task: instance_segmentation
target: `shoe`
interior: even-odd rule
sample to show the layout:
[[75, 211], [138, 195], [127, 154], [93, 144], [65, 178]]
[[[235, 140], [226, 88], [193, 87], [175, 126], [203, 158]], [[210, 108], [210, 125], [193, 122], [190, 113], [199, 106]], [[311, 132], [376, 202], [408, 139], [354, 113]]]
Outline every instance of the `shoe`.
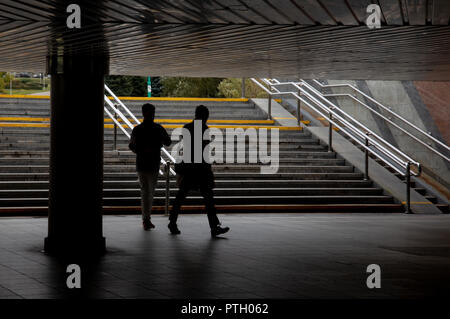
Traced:
[[229, 227], [225, 227], [223, 228], [219, 226], [216, 227], [211, 229], [211, 236], [214, 237], [215, 237], [222, 234], [227, 233], [230, 229]]
[[144, 230], [148, 231], [149, 230], [155, 228], [155, 225], [149, 220], [143, 220], [143, 226]]
[[180, 234], [181, 233], [179, 229], [178, 228], [176, 223], [169, 223], [168, 225], [169, 231], [170, 229], [171, 234], [176, 235]]

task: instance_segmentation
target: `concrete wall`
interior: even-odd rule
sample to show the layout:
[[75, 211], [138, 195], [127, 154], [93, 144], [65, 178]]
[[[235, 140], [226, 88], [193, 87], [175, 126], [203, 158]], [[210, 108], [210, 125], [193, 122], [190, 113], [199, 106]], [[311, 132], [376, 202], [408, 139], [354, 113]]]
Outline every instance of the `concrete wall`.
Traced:
[[[353, 85], [417, 126], [442, 141], [448, 144], [450, 139], [450, 83], [434, 82], [390, 81], [326, 81], [330, 84], [348, 83]], [[450, 164], [393, 126], [348, 97], [336, 97], [333, 101], [376, 133], [382, 136], [418, 161], [424, 166], [425, 172], [449, 188], [450, 184]], [[412, 130], [400, 121], [389, 115], [389, 113], [358, 94], [357, 98], [363, 101], [375, 110], [386, 116], [402, 127]], [[331, 93], [355, 93], [349, 88], [334, 88], [327, 91]], [[430, 143], [450, 158], [450, 154], [433, 142]], [[414, 135], [428, 142], [418, 133]]]

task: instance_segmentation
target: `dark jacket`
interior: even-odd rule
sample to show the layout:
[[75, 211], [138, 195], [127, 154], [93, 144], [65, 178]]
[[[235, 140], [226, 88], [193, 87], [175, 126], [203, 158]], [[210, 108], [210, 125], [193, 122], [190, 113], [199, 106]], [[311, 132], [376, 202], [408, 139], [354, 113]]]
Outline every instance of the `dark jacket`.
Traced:
[[209, 140], [203, 140], [203, 135], [205, 131], [209, 128], [206, 124], [202, 126], [202, 163], [194, 163], [194, 121], [183, 126], [190, 131], [191, 142], [191, 159], [190, 163], [185, 163], [182, 161], [181, 163], [175, 164], [175, 170], [177, 174], [181, 176], [180, 184], [182, 184], [189, 188], [194, 189], [198, 189], [203, 186], [209, 188], [214, 188], [214, 176], [212, 170], [211, 164], [206, 162], [203, 157], [203, 152], [205, 148], [209, 143]]
[[133, 128], [130, 140], [129, 147], [136, 155], [136, 167], [137, 171], [153, 171], [159, 169], [161, 157], [160, 158], [161, 147], [164, 145], [168, 146], [171, 144], [171, 140], [166, 130], [159, 124], [155, 123], [152, 121], [145, 121]]

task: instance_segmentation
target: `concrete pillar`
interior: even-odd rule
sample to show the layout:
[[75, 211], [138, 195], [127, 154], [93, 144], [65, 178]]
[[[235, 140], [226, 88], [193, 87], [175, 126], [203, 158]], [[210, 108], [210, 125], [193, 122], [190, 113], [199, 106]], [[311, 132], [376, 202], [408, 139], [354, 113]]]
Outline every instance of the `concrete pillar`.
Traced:
[[108, 69], [108, 57], [86, 54], [74, 55], [53, 56], [48, 58], [48, 71], [51, 75], [51, 136], [49, 190], [49, 203], [48, 236], [45, 240], [45, 252], [57, 254], [95, 254], [102, 253], [105, 249], [105, 239], [102, 232], [103, 153], [104, 110], [104, 77]]

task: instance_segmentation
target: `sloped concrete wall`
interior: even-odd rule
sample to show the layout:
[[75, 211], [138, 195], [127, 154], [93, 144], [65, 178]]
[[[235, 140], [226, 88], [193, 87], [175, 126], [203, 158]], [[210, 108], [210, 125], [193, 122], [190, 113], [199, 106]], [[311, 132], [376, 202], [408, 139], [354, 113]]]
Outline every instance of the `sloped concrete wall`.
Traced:
[[[351, 84], [403, 117], [418, 127], [431, 134], [438, 139], [448, 144], [450, 139], [450, 83], [434, 82], [390, 81], [326, 81], [330, 84], [346, 83]], [[425, 172], [449, 188], [450, 184], [450, 164], [420, 144], [394, 126], [385, 121], [350, 98], [346, 97], [335, 97], [333, 101], [376, 133], [382, 136], [421, 163], [425, 167]], [[410, 131], [409, 127], [372, 102], [358, 94], [354, 95], [375, 110], [384, 115], [402, 127]], [[329, 93], [347, 93], [356, 94], [351, 89], [345, 88], [328, 89]], [[443, 148], [430, 141], [432, 146], [436, 147], [443, 153], [449, 155]], [[427, 142], [430, 142], [417, 132], [416, 136]]]

